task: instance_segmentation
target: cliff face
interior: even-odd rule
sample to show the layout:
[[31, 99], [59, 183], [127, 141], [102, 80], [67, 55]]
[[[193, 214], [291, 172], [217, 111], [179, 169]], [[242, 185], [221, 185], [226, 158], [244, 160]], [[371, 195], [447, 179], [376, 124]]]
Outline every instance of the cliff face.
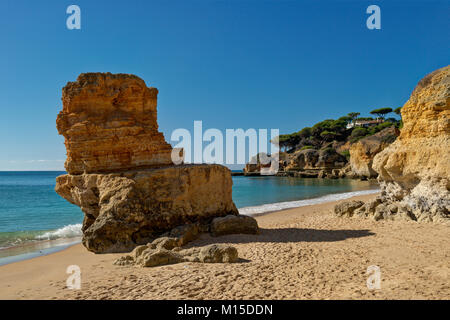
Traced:
[[420, 81], [401, 111], [404, 125], [398, 139], [391, 145], [375, 156], [373, 166], [378, 173], [381, 186], [384, 203], [399, 203], [412, 213], [417, 220], [432, 221], [438, 221], [450, 219], [450, 79], [450, 65], [428, 75]]
[[350, 154], [350, 164], [353, 175], [354, 174], [361, 177], [373, 178], [377, 177], [377, 172], [372, 167], [374, 157], [396, 139], [399, 134], [399, 130], [394, 127], [389, 127], [371, 136], [362, 139], [351, 145], [349, 150]]
[[133, 75], [104, 73], [86, 73], [79, 76], [76, 82], [70, 82], [64, 87], [62, 96], [63, 108], [57, 118], [57, 128], [59, 133], [64, 136], [67, 151], [66, 170], [72, 174], [113, 171], [123, 169], [152, 167], [172, 164], [171, 157], [171, 147], [164, 139], [162, 133], [158, 132], [156, 105], [158, 90], [154, 88], [148, 88], [143, 80]]
[[208, 226], [214, 217], [239, 214], [232, 200], [232, 183], [230, 169], [219, 165], [173, 165], [171, 159], [171, 147], [158, 130], [156, 118], [157, 89], [147, 87], [142, 79], [132, 75], [95, 73], [81, 74], [76, 82], [70, 82], [63, 89], [63, 109], [57, 118], [57, 127], [60, 134], [64, 135], [67, 152], [66, 167], [68, 174], [57, 177], [55, 190], [62, 197], [81, 208], [85, 215], [83, 223], [83, 243], [89, 250], [97, 253], [129, 251], [139, 244], [144, 244], [177, 227], [189, 224]]

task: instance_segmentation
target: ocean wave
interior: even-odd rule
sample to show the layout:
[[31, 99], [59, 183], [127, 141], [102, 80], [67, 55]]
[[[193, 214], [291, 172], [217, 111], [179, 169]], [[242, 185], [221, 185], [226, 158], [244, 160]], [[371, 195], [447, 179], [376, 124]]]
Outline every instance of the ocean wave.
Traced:
[[35, 239], [40, 240], [52, 240], [62, 238], [70, 238], [82, 236], [82, 232], [81, 229], [82, 225], [80, 224], [74, 224], [72, 225], [68, 225], [53, 231], [49, 231], [44, 233], [44, 234], [36, 236]]
[[379, 193], [381, 189], [372, 189], [370, 190], [366, 190], [349, 192], [343, 193], [329, 194], [321, 197], [309, 199], [300, 200], [283, 202], [273, 203], [256, 206], [243, 207], [238, 209], [240, 214], [247, 215], [251, 216], [254, 215], [276, 211], [293, 208], [330, 202], [347, 199], [356, 196], [372, 194]]

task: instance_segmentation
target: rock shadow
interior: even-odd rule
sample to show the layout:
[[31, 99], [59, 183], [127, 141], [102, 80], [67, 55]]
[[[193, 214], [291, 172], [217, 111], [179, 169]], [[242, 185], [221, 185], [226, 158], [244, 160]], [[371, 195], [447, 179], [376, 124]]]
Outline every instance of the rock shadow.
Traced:
[[282, 228], [268, 229], [260, 228], [260, 232], [258, 235], [240, 234], [227, 235], [216, 237], [208, 236], [210, 235], [203, 236], [198, 240], [189, 245], [193, 247], [202, 246], [206, 244], [215, 243], [240, 244], [245, 243], [269, 243], [280, 243], [303, 242], [331, 242], [342, 241], [348, 239], [366, 237], [375, 235], [376, 234], [367, 229], [357, 230], [345, 230], [347, 229], [335, 230], [309, 229], [305, 228]]

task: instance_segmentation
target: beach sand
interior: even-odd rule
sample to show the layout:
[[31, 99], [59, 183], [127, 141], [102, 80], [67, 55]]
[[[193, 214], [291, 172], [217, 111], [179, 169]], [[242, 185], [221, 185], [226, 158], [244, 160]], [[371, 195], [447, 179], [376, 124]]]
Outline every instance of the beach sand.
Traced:
[[[113, 261], [122, 254], [107, 254], [97, 255], [89, 252], [80, 244], [46, 256], [0, 266], [0, 299], [450, 299], [450, 293], [450, 227], [442, 225], [423, 223], [391, 221], [375, 221], [356, 218], [338, 218], [333, 215], [332, 210], [337, 201], [276, 212], [257, 217], [261, 230], [259, 235], [232, 235], [215, 238], [205, 235], [188, 246], [200, 246], [219, 242], [233, 245], [237, 247], [241, 261], [233, 264], [216, 264], [184, 263], [153, 268], [123, 267], [113, 265]], [[81, 269], [81, 290], [69, 290], [66, 286], [66, 268], [70, 265], [78, 265]], [[370, 265], [379, 265], [381, 272], [381, 289], [369, 290], [365, 282], [370, 275], [365, 273]], [[366, 201], [377, 195], [367, 195], [352, 198]]]

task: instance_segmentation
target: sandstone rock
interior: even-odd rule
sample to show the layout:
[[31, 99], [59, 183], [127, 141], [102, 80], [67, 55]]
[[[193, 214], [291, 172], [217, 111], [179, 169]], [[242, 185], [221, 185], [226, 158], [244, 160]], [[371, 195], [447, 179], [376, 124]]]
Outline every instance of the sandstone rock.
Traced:
[[324, 170], [320, 170], [318, 174], [318, 178], [326, 178], [327, 176], [327, 172]]
[[[153, 241], [150, 246], [153, 249], [157, 249], [155, 248], [162, 249], [171, 250], [176, 247], [178, 247], [180, 246], [180, 242], [178, 238], [162, 237], [160, 238], [158, 238]], [[141, 247], [140, 245], [138, 248]]]
[[376, 172], [372, 167], [374, 157], [396, 139], [399, 134], [399, 130], [393, 126], [381, 131], [371, 136], [362, 139], [350, 146], [350, 165], [353, 173], [358, 176], [363, 177], [373, 178], [377, 176]]
[[318, 168], [329, 169], [340, 168], [344, 167], [347, 162], [346, 158], [340, 154], [336, 152], [336, 150], [332, 148], [324, 148], [319, 151], [319, 158], [315, 166]]
[[80, 74], [76, 82], [69, 82], [63, 89], [63, 109], [57, 117], [57, 124], [58, 132], [64, 136], [67, 152], [66, 169], [69, 174], [75, 174], [99, 172], [113, 172], [118, 170], [144, 168], [167, 165], [172, 165], [171, 155], [172, 149], [158, 130], [157, 119], [157, 89], [147, 87], [144, 81], [136, 76], [127, 74], [95, 73]]
[[184, 261], [183, 257], [179, 253], [161, 248], [156, 249], [148, 249], [143, 251], [141, 255], [137, 257], [136, 262], [139, 265], [143, 267], [152, 267], [165, 265], [179, 263]]
[[[238, 212], [232, 200], [232, 182], [229, 169], [219, 165], [183, 165], [163, 168], [105, 174], [64, 175], [57, 177], [56, 192], [68, 201], [81, 207], [86, 216], [83, 222], [83, 244], [92, 252], [125, 252], [131, 250], [137, 245], [146, 243], [164, 233], [178, 226], [198, 222], [207, 223], [217, 216], [236, 215]], [[191, 230], [179, 239], [183, 243], [194, 237], [195, 231]]]
[[133, 257], [130, 255], [125, 255], [115, 260], [113, 263], [115, 265], [123, 266], [127, 266], [134, 265], [135, 261]]
[[198, 224], [188, 224], [186, 225], [182, 225], [175, 228], [171, 230], [169, 234], [171, 237], [175, 237], [178, 241], [179, 246], [182, 246], [198, 238], [200, 229]]
[[[130, 255], [133, 260], [137, 259], [137, 257], [141, 255], [143, 251], [144, 251], [149, 248], [148, 247], [147, 245], [142, 245], [138, 246], [132, 251]], [[155, 248], [154, 246], [153, 248]], [[125, 257], [127, 257], [126, 255]]]
[[403, 127], [397, 140], [375, 156], [373, 163], [374, 170], [378, 172], [384, 200], [387, 204], [398, 202], [402, 205], [408, 205], [417, 221], [450, 221], [450, 85], [450, 65], [428, 75], [420, 81], [408, 100], [401, 110], [403, 122]]
[[155, 249], [152, 245], [140, 246], [135, 249], [131, 255], [126, 255], [121, 257], [114, 262], [115, 265], [124, 266], [137, 265], [143, 267], [153, 267], [184, 262], [218, 263], [232, 263], [238, 261], [238, 252], [236, 248], [228, 245], [220, 244], [213, 244], [203, 247], [196, 247], [188, 249], [181, 249], [178, 247], [173, 250], [164, 249], [159, 247]]
[[237, 261], [238, 257], [238, 253], [236, 248], [228, 245], [220, 244], [214, 244], [201, 248], [198, 257], [200, 262], [209, 263], [231, 263]]
[[[182, 226], [167, 237], [177, 239], [178, 245], [182, 245], [198, 236], [200, 225], [208, 225], [214, 217], [239, 214], [232, 200], [232, 182], [229, 168], [218, 165], [173, 165], [171, 158], [172, 149], [158, 130], [156, 114], [157, 89], [147, 87], [142, 79], [132, 75], [101, 73], [80, 74], [76, 82], [69, 82], [63, 89], [63, 109], [57, 117], [57, 127], [60, 134], [64, 135], [67, 152], [66, 170], [68, 174], [57, 177], [55, 191], [65, 199], [81, 208], [85, 215], [82, 228], [84, 245], [91, 251], [98, 253], [130, 251], [138, 245], [147, 243], [176, 227]], [[162, 249], [172, 247], [175, 241], [167, 239], [158, 244]], [[157, 247], [153, 244], [152, 250]]]
[[[273, 175], [277, 174], [279, 170], [284, 170], [286, 159], [285, 153], [276, 153], [271, 156], [263, 152], [261, 152], [250, 159], [249, 163], [246, 164], [243, 170], [244, 175], [248, 176], [259, 175]], [[278, 161], [278, 169], [276, 167]]]
[[230, 234], [257, 234], [259, 231], [258, 225], [255, 219], [249, 216], [241, 215], [236, 216], [234, 215], [227, 215], [229, 216], [216, 218], [212, 220], [211, 227], [211, 234], [214, 236], [218, 236]]
[[353, 216], [355, 210], [363, 206], [365, 202], [361, 201], [357, 201], [353, 200], [355, 201], [348, 201], [342, 202], [338, 204], [334, 207], [334, 211], [336, 215], [340, 217], [344, 216], [351, 217]]
[[316, 167], [316, 163], [318, 162], [319, 158], [319, 153], [317, 150], [311, 149], [307, 149], [305, 150], [301, 150], [297, 151], [291, 156], [288, 164], [286, 168], [286, 170], [296, 170], [315, 169]]

